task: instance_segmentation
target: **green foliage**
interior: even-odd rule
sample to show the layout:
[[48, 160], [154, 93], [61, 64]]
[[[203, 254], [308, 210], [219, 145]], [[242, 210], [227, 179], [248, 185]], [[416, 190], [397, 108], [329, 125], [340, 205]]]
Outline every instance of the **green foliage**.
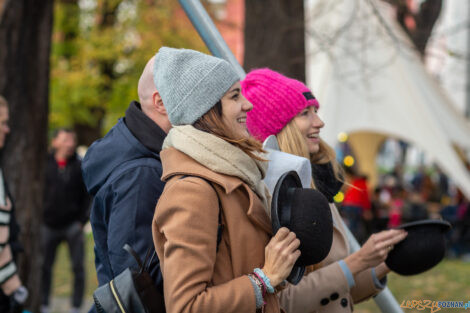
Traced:
[[98, 134], [102, 135], [114, 125], [117, 118], [123, 116], [126, 108], [131, 100], [137, 99], [137, 82], [144, 67], [149, 58], [156, 53], [161, 46], [184, 47], [205, 51], [205, 47], [176, 0], [77, 0], [76, 4], [70, 1], [56, 1], [51, 61], [50, 120], [50, 129], [64, 126], [73, 128], [78, 125], [84, 125], [96, 129]]

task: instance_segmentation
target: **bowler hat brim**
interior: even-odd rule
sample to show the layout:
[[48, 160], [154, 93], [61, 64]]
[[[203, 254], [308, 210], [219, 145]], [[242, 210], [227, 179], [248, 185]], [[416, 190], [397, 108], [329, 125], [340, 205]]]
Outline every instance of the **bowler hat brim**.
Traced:
[[273, 232], [275, 233], [282, 227], [286, 227], [295, 233], [300, 242], [299, 249], [301, 253], [288, 280], [294, 284], [302, 278], [305, 266], [316, 264], [324, 259], [328, 254], [331, 248], [333, 235], [333, 225], [331, 212], [328, 201], [319, 191], [309, 188], [303, 188], [299, 177], [295, 171], [291, 171], [283, 174], [275, 186], [272, 200], [271, 213]]
[[388, 255], [385, 261], [386, 265], [393, 271], [399, 274], [407, 276], [419, 274], [430, 269], [439, 263], [444, 257], [446, 250], [446, 243], [445, 234], [451, 227], [450, 223], [442, 220], [428, 220], [430, 219], [403, 224], [397, 227], [399, 229], [405, 229], [408, 234], [404, 240], [398, 243]]

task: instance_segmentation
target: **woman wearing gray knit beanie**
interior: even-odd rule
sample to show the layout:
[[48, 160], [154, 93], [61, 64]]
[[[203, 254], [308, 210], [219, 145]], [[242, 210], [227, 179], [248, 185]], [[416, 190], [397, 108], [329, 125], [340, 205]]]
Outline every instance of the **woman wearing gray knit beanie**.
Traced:
[[157, 205], [152, 227], [154, 242], [163, 275], [166, 310], [170, 313], [189, 312], [234, 313], [263, 311], [268, 313], [281, 312], [276, 294], [277, 288], [289, 274], [300, 253], [298, 249], [300, 243], [296, 235], [283, 227], [272, 238], [270, 217], [267, 208], [271, 197], [263, 181], [267, 166], [261, 145], [249, 135], [246, 126], [246, 114], [253, 106], [243, 97], [238, 77], [232, 67], [224, 60], [190, 50], [162, 47], [155, 57], [154, 80], [165, 106], [170, 121], [174, 126], [165, 140], [161, 154], [163, 169], [162, 179], [167, 183]]

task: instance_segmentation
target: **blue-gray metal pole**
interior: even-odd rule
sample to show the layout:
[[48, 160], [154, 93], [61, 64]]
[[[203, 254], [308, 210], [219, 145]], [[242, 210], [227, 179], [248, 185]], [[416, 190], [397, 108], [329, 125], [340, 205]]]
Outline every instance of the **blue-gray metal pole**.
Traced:
[[[377, 295], [374, 299], [377, 305], [383, 313], [403, 313], [403, 311], [391, 292], [387, 286], [386, 288]], [[343, 221], [341, 220], [344, 229], [345, 229], [351, 251], [349, 252], [354, 252], [358, 251], [361, 247], [353, 235]]]
[[227, 45], [225, 41], [216, 27], [205, 9], [199, 0], [194, 1], [190, 0], [179, 0], [180, 3], [193, 25], [196, 29], [208, 48], [214, 56], [227, 60], [235, 69], [241, 80], [245, 77], [246, 73], [233, 54]]
[[[227, 45], [205, 9], [202, 5], [199, 0], [178, 0], [189, 18], [203, 40], [213, 55], [225, 59], [234, 66], [241, 79], [245, 77], [246, 73], [240, 65]], [[383, 313], [404, 313], [388, 288], [385, 288], [381, 293], [374, 298], [375, 301]], [[359, 250], [360, 246], [355, 238], [343, 222], [343, 225], [345, 229], [352, 252]]]

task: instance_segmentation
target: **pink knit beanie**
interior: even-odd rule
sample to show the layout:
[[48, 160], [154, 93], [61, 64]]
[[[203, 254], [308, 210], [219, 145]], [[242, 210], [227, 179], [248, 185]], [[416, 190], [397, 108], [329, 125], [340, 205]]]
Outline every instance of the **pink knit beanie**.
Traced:
[[270, 135], [276, 135], [299, 113], [305, 108], [312, 105], [318, 108], [319, 104], [307, 86], [297, 80], [288, 78], [275, 71], [266, 68], [254, 70], [247, 74], [244, 80], [241, 81], [242, 93], [253, 105], [253, 109], [247, 113], [247, 126], [250, 133], [259, 140], [263, 141]]

